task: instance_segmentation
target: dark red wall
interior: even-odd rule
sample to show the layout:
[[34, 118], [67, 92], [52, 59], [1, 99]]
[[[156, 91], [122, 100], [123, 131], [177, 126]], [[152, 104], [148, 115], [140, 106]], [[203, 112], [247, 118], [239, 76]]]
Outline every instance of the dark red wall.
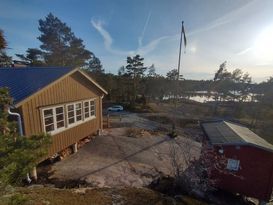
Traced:
[[[224, 151], [223, 155], [224, 155], [226, 159], [229, 158], [240, 160], [240, 167], [238, 171], [234, 171], [220, 170], [214, 171], [212, 177], [216, 178], [216, 183], [218, 187], [229, 191], [235, 193], [239, 193], [248, 196], [267, 201], [270, 199], [272, 190], [273, 182], [273, 153], [259, 148], [246, 145], [242, 146], [230, 146], [223, 146]], [[220, 148], [215, 145], [215, 153], [219, 154], [218, 149]]]

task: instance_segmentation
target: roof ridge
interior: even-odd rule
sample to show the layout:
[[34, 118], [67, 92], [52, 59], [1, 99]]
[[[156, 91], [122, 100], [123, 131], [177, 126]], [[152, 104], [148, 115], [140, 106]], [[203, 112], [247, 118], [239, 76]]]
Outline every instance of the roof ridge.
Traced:
[[238, 126], [239, 125], [235, 125], [237, 124], [231, 122], [223, 121], [225, 124], [225, 125], [229, 127], [233, 133], [234, 133], [245, 142], [248, 143], [250, 142], [248, 141], [244, 138], [241, 136], [240, 135], [237, 131], [236, 133], [236, 129], [235, 131], [232, 126], [228, 125], [231, 124]]
[[231, 122], [226, 122], [225, 120], [225, 122], [227, 125], [228, 126], [229, 126], [232, 131], [236, 133], [236, 135], [237, 135], [247, 143], [252, 144], [253, 144], [253, 142], [248, 140], [249, 139], [239, 134], [234, 128], [234, 127], [228, 125], [229, 124], [231, 124], [238, 127], [240, 126], [241, 130], [242, 128], [247, 130], [248, 132], [252, 132], [257, 139], [264, 142], [265, 143], [266, 143], [271, 146], [273, 146], [273, 145], [264, 139], [259, 136], [248, 128], [244, 126], [241, 126]]

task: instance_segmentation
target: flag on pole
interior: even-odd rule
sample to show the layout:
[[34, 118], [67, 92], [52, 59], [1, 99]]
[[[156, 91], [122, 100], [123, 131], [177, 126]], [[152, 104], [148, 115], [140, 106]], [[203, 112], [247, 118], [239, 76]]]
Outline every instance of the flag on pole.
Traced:
[[182, 20], [182, 31], [184, 42], [184, 46], [186, 50], [187, 41], [184, 27], [184, 23]]

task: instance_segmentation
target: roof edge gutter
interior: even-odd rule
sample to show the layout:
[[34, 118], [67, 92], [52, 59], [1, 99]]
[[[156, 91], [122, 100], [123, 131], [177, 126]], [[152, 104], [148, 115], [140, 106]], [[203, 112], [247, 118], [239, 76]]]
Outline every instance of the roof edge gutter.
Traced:
[[[23, 135], [22, 123], [21, 116], [19, 113], [13, 112], [11, 111], [11, 107], [8, 107], [8, 114], [14, 116], [16, 116], [18, 120], [19, 135], [22, 137]], [[32, 180], [31, 179], [29, 173], [27, 173], [26, 180], [29, 182], [27, 183], [31, 183]]]
[[11, 107], [8, 107], [8, 114], [14, 116], [16, 116], [18, 121], [17, 123], [18, 125], [19, 131], [19, 135], [22, 136], [23, 136], [23, 132], [22, 123], [21, 115], [19, 113], [13, 112], [11, 111]]

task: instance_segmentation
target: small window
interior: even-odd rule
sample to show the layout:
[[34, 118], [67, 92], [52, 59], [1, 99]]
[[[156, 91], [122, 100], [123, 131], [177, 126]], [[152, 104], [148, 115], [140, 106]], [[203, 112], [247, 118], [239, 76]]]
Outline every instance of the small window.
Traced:
[[82, 103], [77, 103], [75, 104], [76, 114], [76, 121], [81, 121], [82, 119]]
[[238, 171], [239, 170], [240, 162], [239, 160], [232, 159], [228, 159], [227, 168], [229, 170], [234, 171]]
[[84, 118], [86, 119], [90, 117], [90, 102], [89, 101], [85, 101], [84, 104]]
[[56, 109], [55, 107], [56, 119], [56, 128], [59, 129], [64, 127], [65, 126], [64, 119], [64, 108], [62, 107], [57, 107]]
[[59, 106], [59, 107], [50, 108], [46, 109], [43, 110], [43, 118], [45, 131], [49, 133], [53, 133], [65, 127], [64, 118], [64, 108], [63, 106]]
[[90, 102], [90, 114], [91, 116], [95, 116], [96, 115], [95, 108], [95, 102], [96, 101], [92, 100]]
[[68, 125], [70, 125], [74, 123], [75, 123], [75, 113], [74, 104], [69, 104], [71, 105], [67, 105], [67, 113]]
[[54, 130], [54, 122], [53, 109], [47, 109], [43, 111], [44, 117], [44, 122], [45, 130], [46, 132], [50, 132]]

